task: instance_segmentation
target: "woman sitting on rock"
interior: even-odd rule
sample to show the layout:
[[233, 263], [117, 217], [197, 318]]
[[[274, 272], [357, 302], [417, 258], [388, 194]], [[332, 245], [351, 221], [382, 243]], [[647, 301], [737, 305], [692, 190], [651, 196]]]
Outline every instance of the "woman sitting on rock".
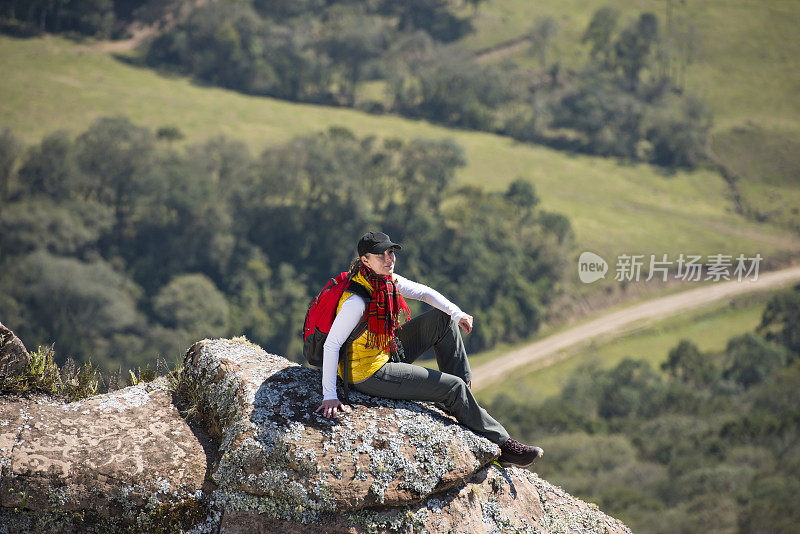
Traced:
[[[501, 454], [498, 460], [501, 465], [529, 466], [544, 454], [541, 448], [522, 444], [510, 438], [504, 427], [479, 406], [470, 389], [472, 375], [459, 327], [469, 334], [473, 325], [473, 318], [432, 288], [409, 280], [394, 273], [396, 251], [402, 247], [382, 232], [367, 232], [359, 241], [357, 247], [359, 257], [352, 262], [350, 278], [368, 290], [371, 295], [369, 302], [355, 292], [345, 291], [338, 304], [337, 313], [324, 345], [322, 382], [323, 402], [316, 411], [328, 418], [335, 417], [338, 411], [349, 412], [350, 408], [338, 399], [336, 388], [337, 366], [339, 375], [344, 380], [344, 362], [339, 361], [340, 349], [367, 311], [367, 329], [346, 348], [348, 375], [347, 379], [352, 388], [368, 395], [404, 400], [429, 401], [439, 404], [462, 424], [500, 446]], [[411, 312], [402, 297], [420, 300], [434, 307], [399, 327], [399, 312], [403, 311], [407, 319]], [[440, 372], [411, 364], [430, 347], [434, 349]]]

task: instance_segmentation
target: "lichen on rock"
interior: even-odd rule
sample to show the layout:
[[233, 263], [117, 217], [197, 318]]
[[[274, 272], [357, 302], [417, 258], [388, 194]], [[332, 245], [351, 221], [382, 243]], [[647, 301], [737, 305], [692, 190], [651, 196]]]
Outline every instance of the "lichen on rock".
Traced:
[[[235, 418], [228, 406], [207, 415], [213, 426], [221, 431], [220, 464], [212, 477], [218, 485], [213, 495], [216, 509], [224, 509], [220, 525], [225, 532], [268, 531], [272, 528], [296, 532], [318, 532], [322, 525], [327, 532], [546, 532], [564, 527], [570, 532], [599, 534], [629, 532], [622, 524], [524, 470], [500, 468], [490, 462], [499, 454], [498, 446], [473, 433], [430, 404], [377, 398], [350, 391], [353, 410], [333, 422], [313, 413], [321, 401], [319, 371], [304, 368], [256, 347], [226, 340], [206, 340], [192, 346], [185, 362], [186, 375], [238, 386], [225, 396], [240, 410]], [[212, 372], [223, 367], [228, 375]], [[206, 369], [191, 370], [195, 364]]]
[[332, 421], [313, 413], [322, 400], [320, 371], [304, 368], [242, 339], [199, 341], [187, 353], [176, 390], [165, 378], [66, 405], [40, 398], [0, 400], [0, 532], [242, 532], [417, 532], [422, 533], [479, 532], [581, 533], [585, 534], [630, 533], [622, 524], [526, 470], [501, 468], [491, 462], [500, 453], [496, 445], [467, 429], [432, 404], [376, 398], [351, 391], [352, 411]]
[[7, 327], [0, 323], [0, 377], [7, 379], [22, 375], [26, 372], [30, 359], [30, 355], [21, 340]]
[[201, 500], [206, 463], [205, 454], [196, 437], [175, 409], [165, 378], [152, 382], [65, 405], [42, 398], [16, 400], [0, 405], [0, 419], [7, 420], [16, 413], [16, 421], [0, 430], [4, 464], [1, 483], [0, 502], [5, 511], [15, 508], [22, 517], [26, 511], [35, 511], [37, 525], [46, 517], [51, 517], [55, 525], [64, 519], [64, 514], [73, 514], [75, 521], [87, 513], [104, 521], [112, 520], [121, 528], [141, 523], [164, 507], [180, 505], [190, 499]]
[[[465, 480], [500, 453], [497, 446], [460, 425], [450, 417], [428, 404], [375, 398], [351, 391], [352, 412], [341, 416], [337, 421], [328, 421], [313, 412], [321, 402], [319, 371], [308, 369], [267, 353], [255, 346], [227, 340], [207, 340], [193, 345], [185, 359], [184, 374], [194, 387], [206, 391], [209, 426], [220, 433], [220, 462], [213, 478], [220, 488], [280, 502], [283, 510], [304, 510], [295, 519], [311, 520], [321, 512], [350, 510], [379, 505], [397, 506], [414, 502]], [[262, 508], [249, 498], [242, 501]]]

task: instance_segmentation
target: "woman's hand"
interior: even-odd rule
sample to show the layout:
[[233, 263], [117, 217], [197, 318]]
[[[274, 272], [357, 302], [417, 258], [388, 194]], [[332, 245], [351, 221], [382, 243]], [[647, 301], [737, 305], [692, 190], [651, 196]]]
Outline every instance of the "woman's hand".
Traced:
[[473, 325], [473, 317], [470, 315], [466, 315], [459, 320], [459, 325], [465, 333], [470, 333], [472, 329]]
[[322, 415], [327, 418], [335, 418], [338, 410], [345, 413], [350, 413], [352, 408], [342, 403], [337, 399], [331, 399], [329, 400], [324, 400], [320, 406], [315, 411], [316, 414], [322, 412]]

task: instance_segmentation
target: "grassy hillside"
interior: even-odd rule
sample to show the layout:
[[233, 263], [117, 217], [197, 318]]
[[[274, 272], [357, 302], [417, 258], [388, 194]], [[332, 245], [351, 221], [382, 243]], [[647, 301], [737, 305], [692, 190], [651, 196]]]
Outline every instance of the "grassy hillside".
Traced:
[[776, 222], [788, 228], [800, 229], [800, 188], [797, 181], [800, 171], [797, 146], [800, 141], [800, 31], [800, 0], [767, 0], [760, 2], [722, 3], [710, 0], [686, 2], [671, 0], [618, 0], [611, 2], [596, 0], [544, 0], [532, 4], [523, 0], [495, 0], [482, 4], [475, 20], [476, 32], [463, 40], [464, 44], [476, 51], [497, 49], [488, 59], [512, 58], [519, 63], [538, 67], [538, 60], [530, 54], [530, 42], [524, 42], [504, 49], [502, 45], [522, 38], [537, 21], [550, 16], [557, 22], [558, 30], [548, 50], [548, 61], [576, 68], [586, 60], [587, 47], [580, 44], [580, 38], [593, 13], [600, 7], [611, 6], [622, 11], [621, 24], [647, 10], [659, 16], [662, 32], [666, 31], [667, 9], [670, 5], [675, 39], [680, 44], [687, 43], [691, 59], [685, 71], [679, 76], [688, 92], [698, 95], [710, 106], [714, 116], [711, 145], [715, 153], [738, 180], [737, 186], [745, 208], [754, 218]]
[[731, 130], [714, 135], [712, 149], [724, 162], [729, 171], [736, 178], [736, 186], [744, 200], [744, 206], [754, 219], [773, 221], [800, 232], [800, 157], [800, 134], [769, 130], [751, 123], [743, 127], [736, 127]]
[[[622, 11], [622, 23], [646, 11], [656, 14], [665, 30], [667, 4], [671, 5], [674, 25], [679, 28], [691, 28], [692, 61], [686, 73], [686, 89], [704, 98], [714, 111], [716, 130], [723, 131], [751, 121], [773, 129], [800, 132], [800, 99], [795, 98], [800, 90], [800, 35], [796, 30], [800, 21], [800, 0], [765, 0], [761, 2], [722, 3], [710, 0], [686, 2], [659, 0], [616, 0], [612, 2], [597, 0], [543, 0], [533, 4], [523, 0], [492, 0], [481, 5], [475, 20], [476, 32], [464, 39], [464, 44], [477, 51], [491, 48], [523, 36], [539, 19], [553, 17], [559, 26], [548, 57], [567, 66], [578, 66], [585, 60], [587, 50], [580, 42], [580, 38], [594, 12], [601, 7], [610, 6]], [[526, 54], [527, 47], [517, 47], [511, 55], [518, 58]]]
[[480, 390], [477, 394], [480, 399], [487, 401], [499, 393], [511, 391], [524, 392], [525, 399], [537, 403], [561, 392], [562, 386], [578, 367], [589, 362], [596, 362], [603, 368], [611, 368], [627, 357], [648, 361], [656, 369], [660, 368], [660, 364], [667, 359], [668, 352], [682, 339], [689, 339], [703, 352], [723, 352], [728, 339], [753, 330], [759, 325], [765, 304], [775, 292], [765, 292], [741, 297], [672, 318], [613, 339], [572, 348], [558, 353], [562, 360], [543, 369], [516, 375], [508, 380]]
[[184, 78], [167, 76], [128, 64], [101, 50], [54, 37], [24, 40], [0, 37], [0, 69], [5, 74], [0, 90], [0, 127], [7, 127], [30, 144], [56, 129], [82, 131], [98, 116], [127, 115], [135, 122], [149, 127], [178, 126], [190, 144], [221, 134], [245, 141], [254, 151], [304, 133], [342, 124], [360, 135], [439, 138], [452, 137], [465, 148], [468, 165], [457, 176], [464, 183], [500, 190], [517, 177], [525, 177], [535, 183], [545, 209], [564, 213], [573, 221], [579, 249], [591, 249], [611, 261], [620, 253], [661, 254], [694, 253], [761, 254], [769, 259], [800, 249], [799, 238], [772, 225], [750, 222], [733, 212], [728, 189], [721, 176], [711, 171], [681, 172], [668, 177], [648, 165], [624, 165], [602, 158], [571, 155], [489, 134], [450, 130], [423, 122], [388, 116], [378, 116], [347, 109], [321, 107], [246, 96], [217, 88], [199, 86]]

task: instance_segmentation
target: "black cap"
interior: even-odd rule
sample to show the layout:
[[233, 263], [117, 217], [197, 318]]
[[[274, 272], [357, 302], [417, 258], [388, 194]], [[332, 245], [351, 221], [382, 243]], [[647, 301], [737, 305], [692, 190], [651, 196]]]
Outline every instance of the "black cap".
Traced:
[[381, 254], [390, 247], [399, 249], [403, 248], [399, 244], [392, 242], [387, 234], [380, 232], [368, 232], [360, 238], [357, 246], [359, 257], [365, 255], [366, 253]]

